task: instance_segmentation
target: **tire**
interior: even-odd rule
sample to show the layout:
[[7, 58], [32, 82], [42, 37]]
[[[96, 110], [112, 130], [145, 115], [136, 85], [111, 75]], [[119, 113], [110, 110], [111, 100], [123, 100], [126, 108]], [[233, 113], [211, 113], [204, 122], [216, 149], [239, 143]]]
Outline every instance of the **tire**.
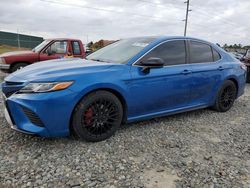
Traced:
[[28, 65], [27, 63], [18, 63], [14, 65], [13, 65], [10, 70], [11, 73], [23, 68], [24, 67]]
[[225, 112], [229, 110], [232, 107], [237, 96], [237, 90], [236, 86], [233, 81], [229, 80], [226, 80], [219, 91], [217, 95], [215, 105], [214, 103], [213, 109], [214, 109], [219, 112]]
[[81, 100], [79, 104], [76, 107], [73, 113], [71, 127], [72, 133], [74, 137], [82, 139], [86, 141], [95, 142], [101, 141], [106, 139], [110, 137], [114, 134], [121, 124], [123, 116], [123, 108], [121, 103], [119, 99], [113, 94], [109, 92], [100, 90], [89, 94]]

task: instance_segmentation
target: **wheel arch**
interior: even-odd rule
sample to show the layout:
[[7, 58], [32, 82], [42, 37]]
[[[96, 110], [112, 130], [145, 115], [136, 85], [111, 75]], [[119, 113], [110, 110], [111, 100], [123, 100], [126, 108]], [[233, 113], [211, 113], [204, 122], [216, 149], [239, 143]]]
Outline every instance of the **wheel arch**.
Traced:
[[72, 134], [72, 127], [71, 127], [73, 115], [75, 109], [80, 102], [83, 98], [91, 93], [98, 91], [106, 91], [111, 93], [117, 97], [120, 101], [122, 105], [123, 109], [123, 114], [122, 123], [126, 123], [127, 119], [127, 112], [128, 108], [127, 103], [124, 96], [121, 92], [116, 89], [108, 87], [100, 87], [102, 88], [98, 88], [90, 90], [89, 90], [80, 97], [76, 104], [75, 104], [73, 109], [71, 113], [70, 120], [69, 129]]
[[236, 78], [232, 77], [229, 77], [226, 79], [231, 81], [235, 84], [237, 91], [237, 95], [238, 97], [239, 85], [239, 84]]
[[31, 63], [27, 61], [16, 61], [10, 64], [10, 71], [13, 67], [14, 66], [20, 63], [24, 63], [28, 65], [32, 64]]

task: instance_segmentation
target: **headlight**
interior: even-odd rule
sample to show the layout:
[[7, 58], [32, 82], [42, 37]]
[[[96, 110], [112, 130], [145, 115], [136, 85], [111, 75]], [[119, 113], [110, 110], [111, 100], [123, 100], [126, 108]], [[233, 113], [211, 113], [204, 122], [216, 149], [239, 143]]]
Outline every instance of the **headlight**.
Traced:
[[62, 90], [68, 88], [69, 86], [73, 84], [73, 82], [71, 81], [67, 82], [58, 82], [42, 83], [30, 83], [21, 89], [18, 93], [37, 93], [48, 92]]
[[3, 59], [5, 58], [0, 58], [0, 64], [6, 64], [5, 60]]

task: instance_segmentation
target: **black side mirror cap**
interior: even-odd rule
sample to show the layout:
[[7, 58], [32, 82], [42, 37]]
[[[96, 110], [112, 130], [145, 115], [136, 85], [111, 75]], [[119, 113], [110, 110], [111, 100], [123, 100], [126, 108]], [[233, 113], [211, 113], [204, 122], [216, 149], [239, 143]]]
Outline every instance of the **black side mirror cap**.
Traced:
[[147, 59], [146, 60], [141, 62], [141, 64], [143, 67], [142, 71], [145, 73], [149, 73], [149, 70], [152, 68], [162, 68], [164, 65], [164, 60], [160, 58], [156, 57], [151, 57]]
[[145, 66], [152, 68], [160, 68], [164, 66], [164, 60], [160, 58], [156, 57], [151, 57], [147, 59], [146, 60], [141, 62], [142, 65]]

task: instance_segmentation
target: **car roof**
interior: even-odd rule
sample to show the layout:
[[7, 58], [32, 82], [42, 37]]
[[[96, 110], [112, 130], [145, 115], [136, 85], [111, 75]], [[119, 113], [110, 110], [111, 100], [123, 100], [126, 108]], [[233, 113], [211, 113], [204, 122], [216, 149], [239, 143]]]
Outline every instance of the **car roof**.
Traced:
[[74, 40], [79, 41], [79, 39], [69, 38], [49, 38], [44, 40]]
[[212, 43], [205, 40], [193, 37], [178, 36], [156, 36], [156, 38], [155, 36], [156, 40], [167, 40], [174, 39], [178, 39], [189, 40], [187, 39], [191, 40], [195, 40], [207, 43]]
[[[163, 41], [174, 39], [190, 40], [194, 40], [202, 42], [215, 46], [217, 46], [217, 45], [211, 42], [201, 39], [193, 37], [176, 36], [167, 36], [161, 35], [163, 36], [147, 36], [131, 37], [130, 39], [136, 38], [140, 39], [141, 37], [141, 39], [145, 38], [145, 39], [150, 38], [154, 39], [151, 41], [154, 43], [164, 42]], [[128, 37], [127, 39], [129, 39]]]

